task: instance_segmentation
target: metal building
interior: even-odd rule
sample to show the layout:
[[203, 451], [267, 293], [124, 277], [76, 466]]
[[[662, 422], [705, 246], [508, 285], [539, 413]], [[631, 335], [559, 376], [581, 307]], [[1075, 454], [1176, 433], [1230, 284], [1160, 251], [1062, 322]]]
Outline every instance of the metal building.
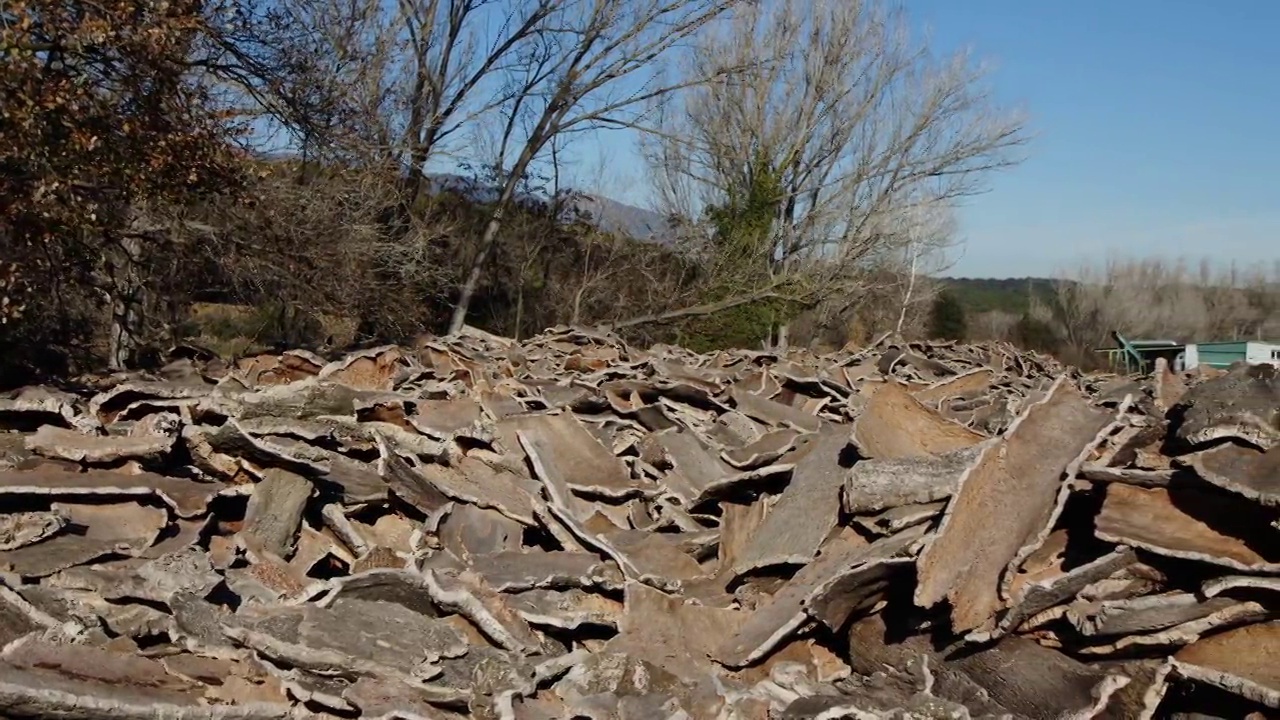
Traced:
[[1145, 373], [1152, 369], [1157, 358], [1163, 357], [1174, 371], [1194, 368], [1202, 365], [1224, 369], [1239, 361], [1251, 364], [1271, 363], [1280, 365], [1280, 343], [1260, 341], [1235, 341], [1188, 343], [1184, 344], [1169, 340], [1130, 340], [1113, 331], [1112, 336], [1116, 343], [1115, 347], [1097, 349], [1101, 353], [1106, 355], [1112, 368], [1127, 373]]
[[1187, 344], [1184, 351], [1184, 366], [1190, 368], [1202, 365], [1218, 368], [1224, 368], [1241, 361], [1251, 364], [1269, 363], [1280, 364], [1280, 344], [1260, 341], [1232, 341], [1230, 342], [1206, 342]]

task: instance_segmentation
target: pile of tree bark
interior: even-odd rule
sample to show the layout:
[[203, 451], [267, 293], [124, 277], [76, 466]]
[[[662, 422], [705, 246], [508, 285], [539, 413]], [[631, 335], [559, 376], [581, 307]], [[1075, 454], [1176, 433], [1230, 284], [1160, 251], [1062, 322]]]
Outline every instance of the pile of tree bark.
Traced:
[[104, 377], [76, 390], [33, 386], [0, 396], [0, 716], [71, 718], [651, 718], [1264, 717], [1280, 710], [1280, 378], [1267, 366], [1142, 377], [1089, 376], [1011, 347], [881, 342], [824, 356], [740, 351], [703, 356], [665, 345], [640, 351], [606, 335], [559, 328], [521, 344], [471, 331], [409, 347], [377, 347], [330, 361], [302, 350], [224, 362], [193, 348], [178, 348], [159, 374]]

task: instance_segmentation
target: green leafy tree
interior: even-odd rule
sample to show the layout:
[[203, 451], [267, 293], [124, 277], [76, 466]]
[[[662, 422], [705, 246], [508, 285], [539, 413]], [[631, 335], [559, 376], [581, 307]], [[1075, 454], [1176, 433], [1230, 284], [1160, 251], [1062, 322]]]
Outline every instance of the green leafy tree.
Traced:
[[[764, 155], [758, 155], [746, 174], [747, 180], [741, 187], [731, 188], [724, 203], [708, 208], [707, 218], [713, 230], [713, 255], [708, 272], [709, 282], [703, 299], [710, 303], [749, 294], [755, 289], [767, 286], [773, 281], [770, 262], [775, 243], [775, 229], [784, 196], [781, 176]], [[719, 312], [684, 322], [680, 341], [695, 350], [758, 346], [769, 339], [773, 326], [788, 320], [796, 310], [782, 297], [770, 297], [741, 304]]]
[[967, 321], [965, 308], [956, 296], [948, 291], [943, 291], [933, 300], [929, 322], [929, 332], [931, 338], [950, 340], [964, 340], [967, 335]]
[[1037, 318], [1030, 314], [1024, 314], [1015, 325], [1012, 333], [1015, 343], [1024, 348], [1047, 353], [1056, 353], [1061, 349], [1062, 341], [1050, 323], [1044, 320]]
[[[0, 4], [0, 256], [10, 262], [6, 273], [5, 336], [0, 338], [0, 355], [56, 340], [71, 348], [86, 348], [95, 338], [65, 335], [74, 325], [92, 326], [104, 298], [109, 300], [111, 366], [121, 368], [141, 329], [149, 282], [161, 273], [149, 265], [167, 235], [152, 227], [153, 215], [160, 208], [188, 203], [195, 197], [234, 190], [240, 179], [240, 159], [228, 142], [235, 128], [211, 101], [209, 87], [192, 68], [193, 59], [212, 30], [213, 3], [194, 0], [13, 0]], [[26, 307], [20, 318], [12, 309]]]

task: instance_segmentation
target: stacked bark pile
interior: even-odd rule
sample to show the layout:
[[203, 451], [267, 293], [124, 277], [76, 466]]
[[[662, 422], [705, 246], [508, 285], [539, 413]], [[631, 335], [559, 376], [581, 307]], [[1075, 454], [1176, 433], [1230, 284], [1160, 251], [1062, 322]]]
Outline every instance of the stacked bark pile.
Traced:
[[609, 336], [560, 329], [520, 344], [472, 332], [413, 348], [379, 347], [329, 362], [304, 351], [248, 358], [229, 365], [184, 348], [156, 375], [104, 378], [79, 392], [32, 386], [0, 397], [0, 716], [79, 718], [833, 718], [1093, 718], [1274, 716], [1280, 702], [1280, 382], [1271, 367], [1133, 378], [1085, 375], [1007, 346], [887, 345], [825, 356], [739, 352], [700, 356], [670, 346], [638, 351]]

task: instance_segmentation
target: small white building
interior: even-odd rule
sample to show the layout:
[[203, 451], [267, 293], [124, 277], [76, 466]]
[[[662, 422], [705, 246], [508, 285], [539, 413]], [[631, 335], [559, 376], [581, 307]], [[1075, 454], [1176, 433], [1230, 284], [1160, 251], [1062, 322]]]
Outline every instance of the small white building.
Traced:
[[1249, 364], [1258, 364], [1267, 363], [1280, 365], [1280, 343], [1257, 341], [1233, 341], [1186, 344], [1183, 358], [1183, 367], [1190, 368], [1205, 365], [1218, 368], [1225, 368], [1237, 362], [1244, 361]]

